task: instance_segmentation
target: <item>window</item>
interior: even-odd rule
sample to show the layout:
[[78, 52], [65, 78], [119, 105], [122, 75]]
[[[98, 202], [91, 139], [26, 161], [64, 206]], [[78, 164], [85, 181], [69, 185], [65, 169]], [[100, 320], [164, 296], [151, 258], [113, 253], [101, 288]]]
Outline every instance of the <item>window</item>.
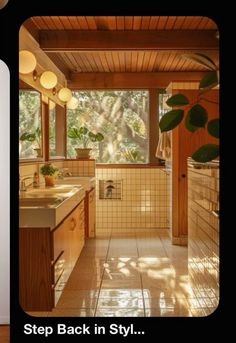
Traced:
[[160, 120], [162, 116], [166, 113], [172, 109], [166, 104], [166, 102], [170, 96], [169, 94], [163, 92], [162, 94], [160, 91], [159, 96], [159, 120]]
[[49, 155], [50, 157], [54, 157], [56, 154], [56, 140], [55, 142], [56, 137], [55, 133], [56, 127], [56, 105], [53, 101], [49, 100]]
[[[94, 133], [102, 133], [104, 140], [100, 142], [90, 143], [90, 145], [93, 149], [92, 153], [92, 157], [96, 159], [97, 163], [148, 163], [149, 148], [149, 92], [145, 90], [104, 90], [102, 91], [74, 91], [73, 96], [77, 98], [79, 102], [78, 107], [74, 110], [67, 109], [67, 131], [74, 127], [78, 128], [85, 126]], [[67, 158], [75, 158], [75, 152], [74, 148], [80, 147], [80, 142], [76, 139], [67, 137]]]
[[19, 90], [19, 108], [20, 112], [19, 119], [19, 157], [22, 159], [29, 159], [34, 158], [41, 157], [42, 153], [42, 135], [41, 106], [41, 96], [39, 92], [32, 90]]

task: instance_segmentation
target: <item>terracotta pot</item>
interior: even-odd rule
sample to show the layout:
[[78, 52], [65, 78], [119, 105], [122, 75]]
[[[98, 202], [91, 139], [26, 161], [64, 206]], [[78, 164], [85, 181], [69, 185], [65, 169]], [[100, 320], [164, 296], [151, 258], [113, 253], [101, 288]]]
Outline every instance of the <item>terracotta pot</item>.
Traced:
[[90, 157], [90, 151], [93, 149], [89, 148], [75, 148], [76, 154], [76, 158], [79, 159], [89, 159]]
[[52, 176], [50, 175], [46, 175], [44, 176], [45, 180], [45, 186], [54, 186], [55, 184], [55, 178], [52, 174]]

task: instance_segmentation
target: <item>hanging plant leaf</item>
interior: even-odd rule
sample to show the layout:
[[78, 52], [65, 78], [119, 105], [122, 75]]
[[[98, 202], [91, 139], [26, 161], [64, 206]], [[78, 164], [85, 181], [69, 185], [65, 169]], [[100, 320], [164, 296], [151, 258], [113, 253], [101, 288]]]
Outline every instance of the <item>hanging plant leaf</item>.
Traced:
[[199, 89], [210, 89], [218, 85], [218, 81], [217, 72], [215, 71], [214, 71], [207, 73], [201, 80], [199, 85]]
[[218, 157], [219, 155], [219, 145], [215, 144], [206, 144], [202, 146], [196, 151], [192, 154], [192, 159], [198, 162], [202, 162], [203, 163], [208, 162]]
[[215, 119], [214, 119], [208, 122], [208, 124], [207, 129], [210, 135], [214, 137], [219, 138], [219, 119], [217, 118]]
[[181, 94], [176, 94], [172, 96], [166, 101], [166, 103], [169, 107], [180, 106], [189, 104], [189, 101], [185, 95]]
[[188, 117], [189, 122], [192, 126], [199, 127], [205, 127], [205, 125], [208, 119], [208, 116], [207, 112], [204, 107], [203, 108], [200, 104], [196, 104], [189, 110], [187, 115]]
[[184, 54], [181, 56], [192, 61], [200, 65], [212, 70], [216, 70], [217, 67], [216, 66], [214, 62], [207, 56], [203, 54], [197, 53], [193, 53], [195, 54]]
[[188, 111], [185, 121], [185, 126], [187, 129], [188, 130], [191, 132], [194, 132], [199, 128], [195, 126], [190, 123], [190, 115]]
[[159, 125], [161, 132], [168, 131], [174, 129], [182, 120], [184, 115], [184, 111], [182, 109], [178, 109], [176, 110], [172, 110], [163, 115], [163, 116], [160, 121]]

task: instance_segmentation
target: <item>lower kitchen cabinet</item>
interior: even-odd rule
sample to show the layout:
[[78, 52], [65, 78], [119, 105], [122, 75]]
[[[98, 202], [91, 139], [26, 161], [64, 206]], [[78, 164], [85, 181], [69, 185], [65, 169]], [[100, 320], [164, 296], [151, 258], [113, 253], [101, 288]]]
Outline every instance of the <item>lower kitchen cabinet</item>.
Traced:
[[19, 240], [20, 258], [19, 256], [20, 304], [24, 311], [51, 311], [56, 304], [84, 246], [85, 217], [84, 204], [83, 199], [78, 206], [64, 219], [62, 223], [53, 230], [49, 228], [20, 228]]
[[91, 238], [95, 237], [96, 233], [96, 192], [95, 188], [90, 189], [92, 190], [86, 192], [86, 219], [85, 228], [86, 236], [87, 238]]

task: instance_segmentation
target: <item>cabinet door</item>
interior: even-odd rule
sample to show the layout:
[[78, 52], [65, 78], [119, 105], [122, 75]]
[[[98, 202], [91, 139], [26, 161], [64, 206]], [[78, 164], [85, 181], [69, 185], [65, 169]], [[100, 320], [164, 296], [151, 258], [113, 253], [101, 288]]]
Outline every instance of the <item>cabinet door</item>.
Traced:
[[96, 209], [96, 193], [94, 188], [89, 194], [89, 196], [88, 203], [89, 201], [88, 209], [88, 213], [89, 221], [88, 219], [89, 225], [89, 237], [95, 237], [95, 227]]

